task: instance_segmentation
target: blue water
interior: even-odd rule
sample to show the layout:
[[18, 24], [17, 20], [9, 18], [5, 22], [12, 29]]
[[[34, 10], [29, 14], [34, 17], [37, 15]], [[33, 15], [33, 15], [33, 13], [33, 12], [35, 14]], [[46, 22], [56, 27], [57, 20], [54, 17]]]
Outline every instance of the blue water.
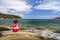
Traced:
[[[48, 27], [49, 26], [53, 26], [57, 28], [60, 28], [60, 20], [56, 20], [48, 19], [21, 19], [23, 20], [18, 20], [20, 25], [22, 26], [22, 25], [30, 27], [39, 26], [43, 26]], [[0, 20], [0, 25], [6, 25], [11, 26], [11, 25], [13, 22], [13, 20]]]

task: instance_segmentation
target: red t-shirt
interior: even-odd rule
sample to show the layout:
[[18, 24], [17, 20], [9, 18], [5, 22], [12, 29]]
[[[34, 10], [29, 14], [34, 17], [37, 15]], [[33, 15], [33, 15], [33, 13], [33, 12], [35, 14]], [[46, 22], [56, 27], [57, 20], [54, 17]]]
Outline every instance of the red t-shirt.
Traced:
[[17, 23], [15, 23], [12, 25], [12, 29], [19, 29], [19, 24]]

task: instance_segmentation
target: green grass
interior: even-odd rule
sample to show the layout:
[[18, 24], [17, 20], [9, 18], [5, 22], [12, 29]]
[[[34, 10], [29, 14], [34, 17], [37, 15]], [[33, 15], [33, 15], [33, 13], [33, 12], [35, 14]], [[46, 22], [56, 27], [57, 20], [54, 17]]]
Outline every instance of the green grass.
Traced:
[[7, 19], [21, 19], [21, 17], [20, 16], [8, 14], [0, 13], [0, 18]]

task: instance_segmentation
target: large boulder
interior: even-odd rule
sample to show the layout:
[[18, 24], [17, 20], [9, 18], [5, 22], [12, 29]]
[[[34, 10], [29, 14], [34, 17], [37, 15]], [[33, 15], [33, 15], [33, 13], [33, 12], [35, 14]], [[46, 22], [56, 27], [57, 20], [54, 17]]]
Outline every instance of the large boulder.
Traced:
[[7, 27], [0, 27], [0, 31], [6, 31], [11, 29]]
[[0, 35], [1, 38], [3, 36], [1, 32]]
[[39, 35], [40, 36], [48, 38], [52, 38], [56, 39], [57, 34], [56, 34], [53, 32], [49, 30], [39, 30], [32, 28], [31, 31]]
[[1, 37], [0, 36], [0, 40], [53, 40], [55, 39], [46, 38], [42, 37], [35, 33], [27, 32], [22, 31], [18, 32], [9, 32], [5, 35]]
[[47, 30], [42, 30], [44, 31], [41, 31], [42, 36], [45, 37], [52, 38], [56, 38], [57, 34], [56, 34], [51, 31]]

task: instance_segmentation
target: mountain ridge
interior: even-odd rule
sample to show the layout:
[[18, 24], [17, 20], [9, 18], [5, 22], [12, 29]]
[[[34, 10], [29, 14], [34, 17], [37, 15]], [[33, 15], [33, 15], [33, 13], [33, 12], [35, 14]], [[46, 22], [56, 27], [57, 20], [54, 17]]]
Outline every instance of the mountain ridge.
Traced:
[[20, 16], [8, 14], [0, 13], [0, 19], [21, 19], [21, 17]]

